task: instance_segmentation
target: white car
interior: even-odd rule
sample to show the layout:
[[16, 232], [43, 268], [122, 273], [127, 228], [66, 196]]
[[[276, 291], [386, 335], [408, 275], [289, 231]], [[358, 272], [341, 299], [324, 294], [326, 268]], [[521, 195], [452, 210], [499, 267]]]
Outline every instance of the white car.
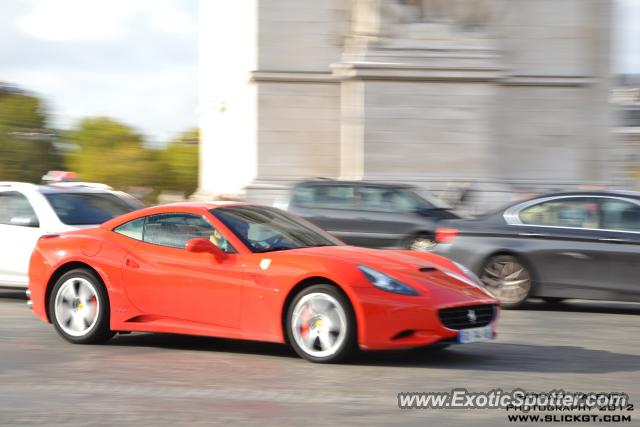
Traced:
[[45, 234], [74, 230], [97, 225], [114, 217], [143, 207], [142, 203], [126, 193], [115, 191], [101, 184], [70, 183], [46, 185], [12, 182], [0, 182], [0, 288], [26, 288], [28, 284], [28, 267], [31, 254], [38, 239]]

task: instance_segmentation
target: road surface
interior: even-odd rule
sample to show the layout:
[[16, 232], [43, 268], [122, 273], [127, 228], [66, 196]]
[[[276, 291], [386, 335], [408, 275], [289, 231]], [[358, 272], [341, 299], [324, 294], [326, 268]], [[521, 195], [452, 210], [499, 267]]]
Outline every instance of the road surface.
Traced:
[[[21, 293], [0, 291], [0, 426], [48, 425], [89, 426], [112, 425], [192, 426], [229, 425], [325, 425], [329, 426], [374, 425], [463, 425], [486, 426], [509, 425], [505, 410], [400, 410], [397, 405], [397, 392], [446, 391], [460, 387], [478, 391], [521, 388], [533, 391], [567, 390], [578, 391], [625, 391], [636, 403], [640, 397], [640, 305], [575, 301], [556, 306], [533, 301], [523, 310], [502, 312], [499, 337], [495, 342], [464, 345], [438, 352], [401, 351], [368, 353], [345, 365], [315, 365], [300, 359], [287, 346], [234, 340], [155, 334], [119, 335], [106, 345], [96, 346], [71, 345], [61, 339], [52, 327], [35, 318], [27, 307]], [[637, 405], [631, 424], [639, 423], [640, 417]]]

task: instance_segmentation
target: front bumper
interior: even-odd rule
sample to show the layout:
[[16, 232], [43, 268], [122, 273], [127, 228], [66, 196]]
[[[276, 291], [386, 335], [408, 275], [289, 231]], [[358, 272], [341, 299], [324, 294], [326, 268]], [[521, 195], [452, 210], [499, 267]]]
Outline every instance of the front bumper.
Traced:
[[493, 319], [490, 323], [495, 337], [499, 309], [495, 300], [490, 298], [474, 298], [466, 300], [435, 302], [428, 296], [407, 296], [384, 293], [375, 289], [358, 289], [359, 308], [358, 329], [358, 339], [360, 348], [368, 350], [376, 350], [421, 347], [443, 341], [451, 342], [457, 339], [459, 332], [444, 326], [439, 317], [438, 313], [440, 309], [488, 304], [495, 306]]

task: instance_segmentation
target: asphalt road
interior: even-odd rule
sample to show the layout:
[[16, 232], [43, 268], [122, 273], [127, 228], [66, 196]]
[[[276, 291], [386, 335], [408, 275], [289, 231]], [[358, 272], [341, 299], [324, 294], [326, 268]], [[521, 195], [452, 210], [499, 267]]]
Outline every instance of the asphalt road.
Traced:
[[[500, 323], [500, 336], [495, 342], [464, 345], [434, 353], [403, 351], [367, 353], [346, 365], [315, 365], [298, 358], [286, 346], [208, 338], [151, 334], [120, 335], [104, 346], [71, 345], [59, 338], [52, 327], [35, 318], [17, 293], [0, 292], [0, 426], [41, 425], [94, 426], [98, 425], [205, 426], [220, 424], [289, 426], [294, 425], [413, 425], [417, 426], [450, 425], [496, 426], [508, 424], [505, 410], [400, 410], [397, 406], [397, 393], [403, 391], [445, 391], [459, 387], [480, 391], [520, 388], [538, 391], [557, 389], [580, 391], [625, 391], [635, 403], [640, 400], [640, 305], [573, 301], [557, 306], [533, 302], [524, 310], [503, 312]], [[640, 414], [637, 405], [631, 424], [638, 424]]]

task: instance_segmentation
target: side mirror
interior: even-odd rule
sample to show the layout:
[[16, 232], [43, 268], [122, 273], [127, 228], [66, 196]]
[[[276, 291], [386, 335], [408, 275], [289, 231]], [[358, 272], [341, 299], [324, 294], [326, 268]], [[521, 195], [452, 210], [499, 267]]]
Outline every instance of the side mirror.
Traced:
[[16, 217], [12, 217], [10, 220], [10, 224], [13, 225], [19, 226], [36, 228], [39, 227], [39, 222], [36, 216], [17, 216]]
[[213, 255], [216, 259], [221, 260], [227, 257], [227, 254], [209, 240], [204, 238], [195, 238], [190, 240], [186, 243], [185, 248], [188, 252], [199, 253], [209, 253]]

